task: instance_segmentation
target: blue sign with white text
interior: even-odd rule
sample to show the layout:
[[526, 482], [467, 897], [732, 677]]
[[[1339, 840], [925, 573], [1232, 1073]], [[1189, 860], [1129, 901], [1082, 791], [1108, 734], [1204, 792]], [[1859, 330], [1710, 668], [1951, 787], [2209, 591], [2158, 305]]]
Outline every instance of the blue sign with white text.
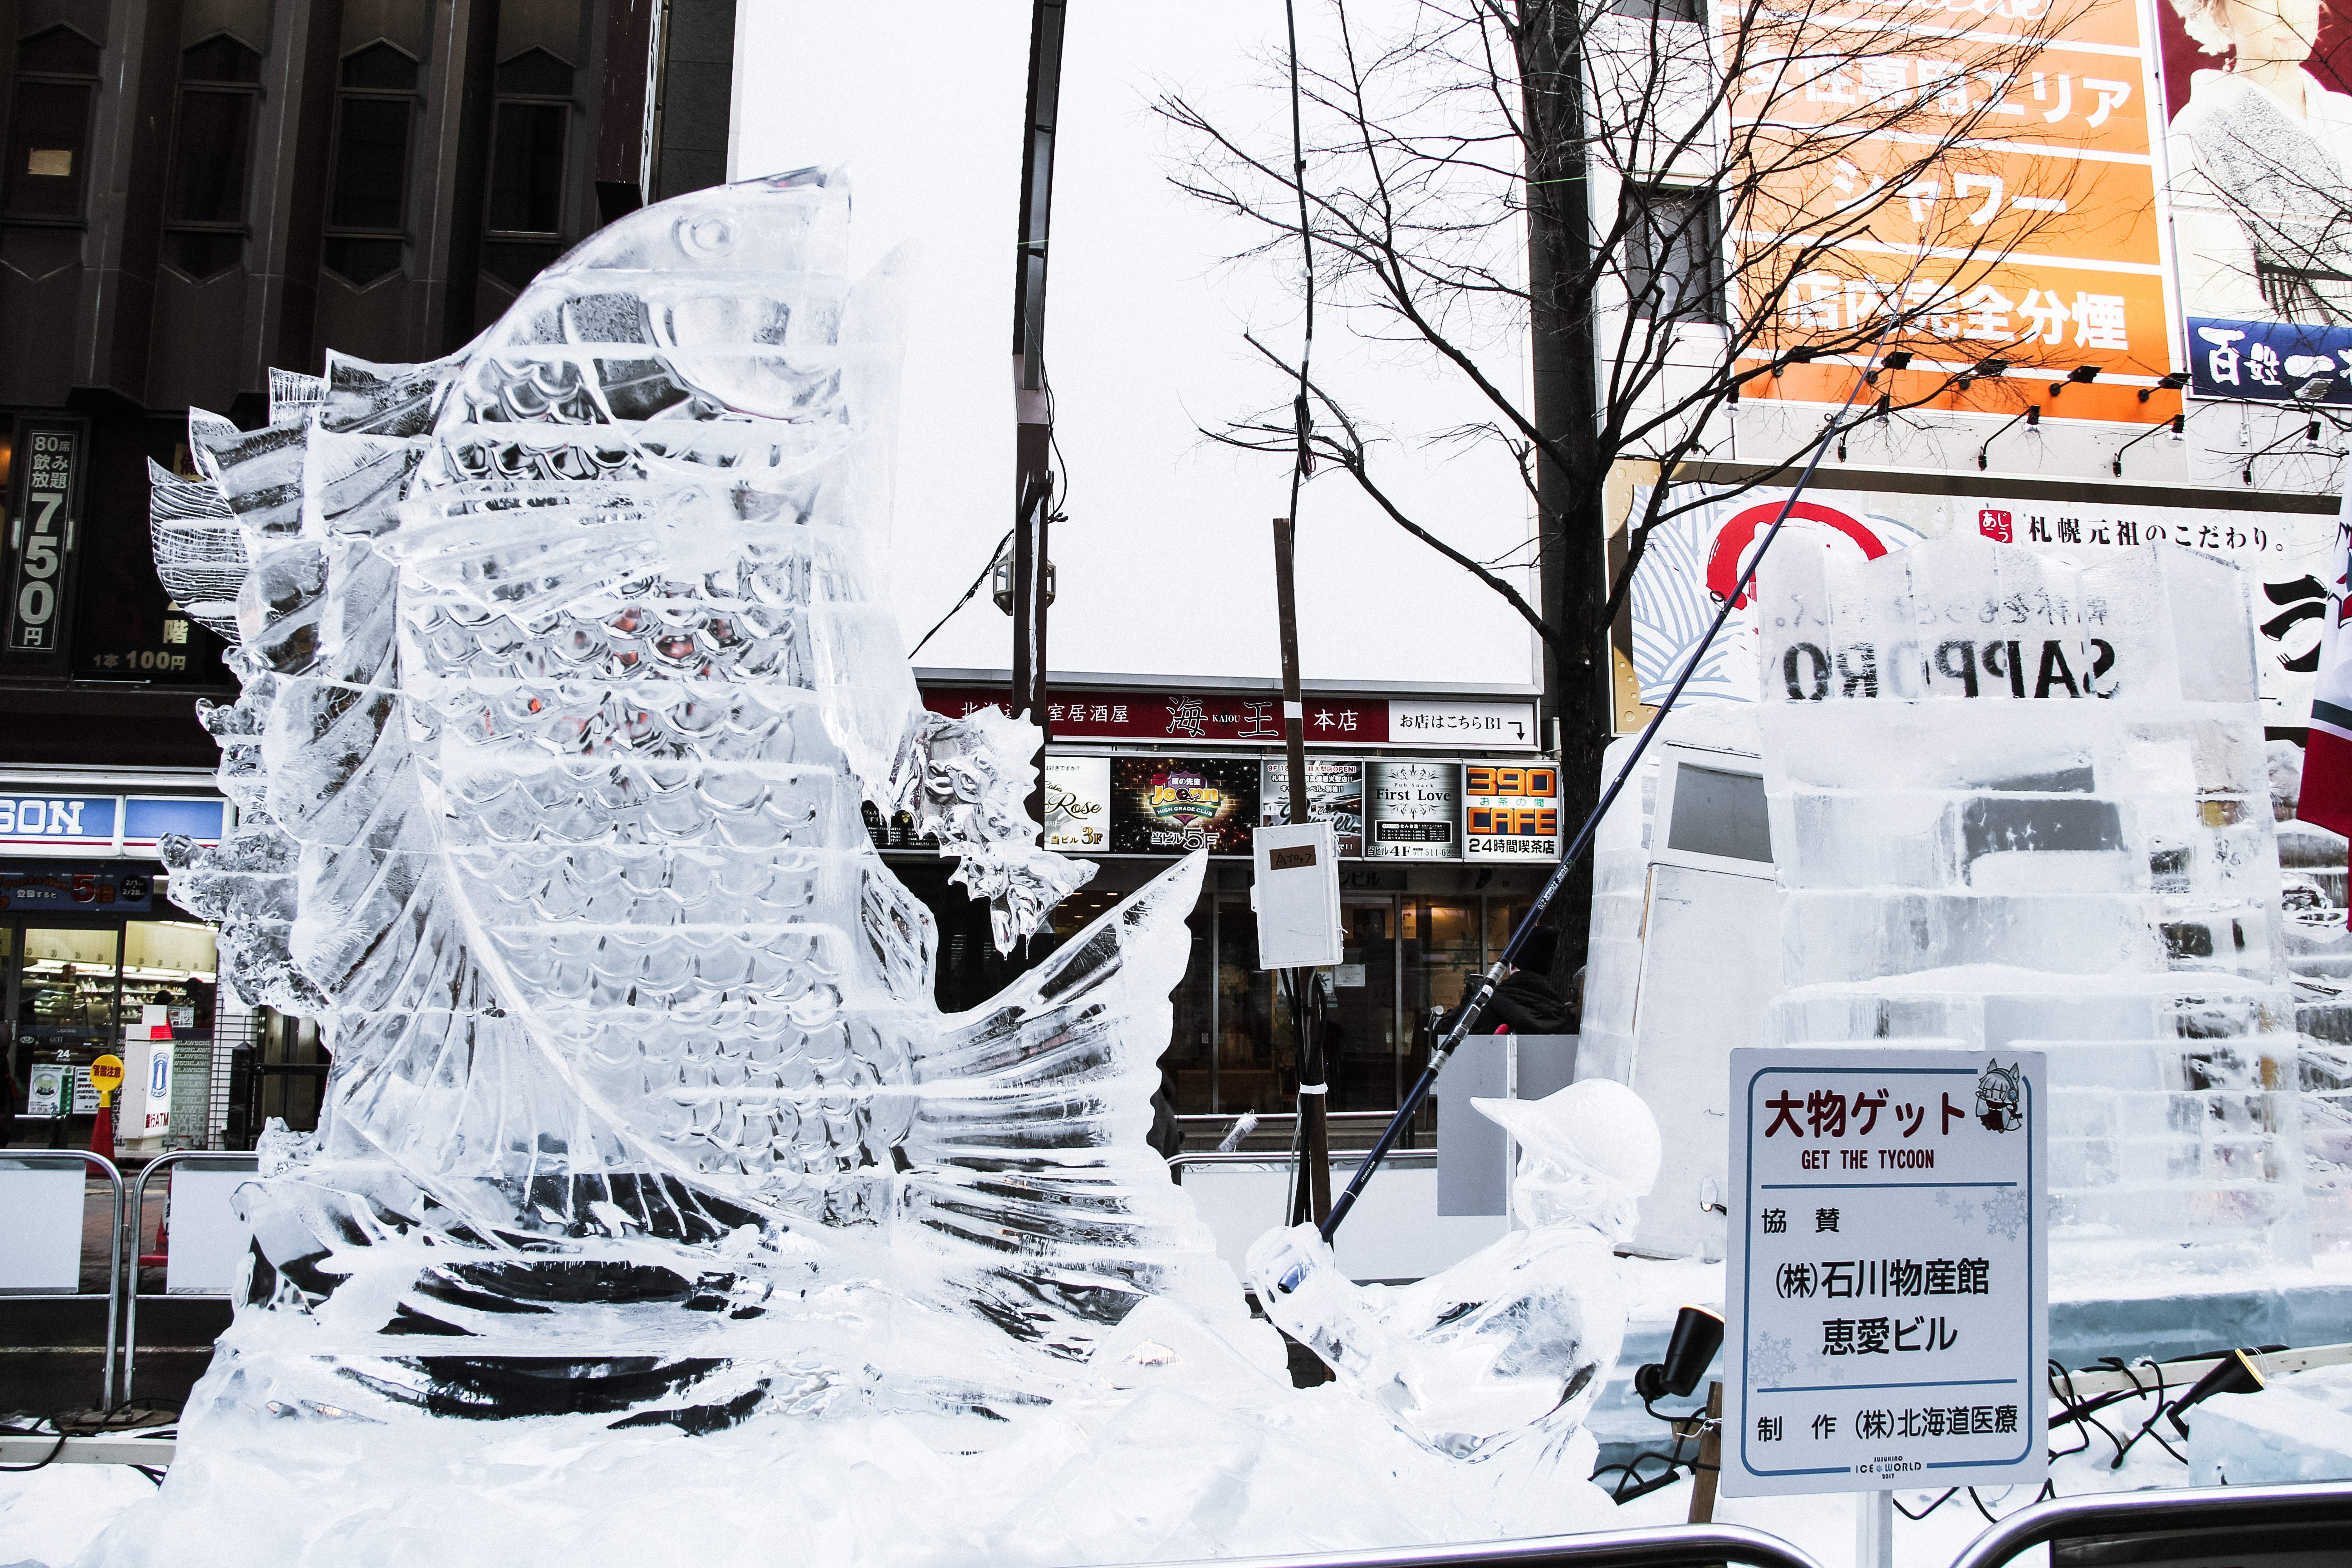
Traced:
[[2286, 402], [2327, 406], [2352, 406], [2352, 327], [2272, 321], [2189, 318], [2191, 389], [2198, 396]]

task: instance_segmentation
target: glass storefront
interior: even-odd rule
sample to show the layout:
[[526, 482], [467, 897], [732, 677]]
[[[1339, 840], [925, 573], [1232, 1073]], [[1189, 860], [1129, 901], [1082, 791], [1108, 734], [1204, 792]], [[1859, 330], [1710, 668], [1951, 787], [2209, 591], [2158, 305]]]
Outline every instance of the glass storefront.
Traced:
[[331, 1058], [321, 1044], [316, 1021], [261, 1008], [255, 1016], [255, 1053], [250, 1083], [237, 1086], [252, 1101], [251, 1106], [238, 1105], [235, 1133], [247, 1140], [273, 1118], [281, 1119], [292, 1131], [313, 1131], [318, 1124]]
[[[1391, 890], [1346, 892], [1342, 900], [1343, 963], [1326, 971], [1328, 1108], [1337, 1113], [1392, 1110], [1425, 1061], [1432, 1020], [1453, 1007], [1505, 944], [1547, 868], [1501, 868], [1481, 879], [1480, 868], [1446, 868], [1392, 872]], [[1170, 1044], [1160, 1062], [1164, 1087], [1179, 1116], [1289, 1111], [1297, 1103], [1297, 1054], [1292, 1008], [1272, 973], [1257, 967], [1256, 921], [1248, 902], [1247, 867], [1213, 864], [1208, 886], [1190, 918], [1192, 956], [1173, 995]], [[982, 1005], [1136, 888], [1166, 868], [1165, 861], [1108, 858], [1091, 882], [1055, 911], [1051, 931], [1007, 959], [995, 953], [984, 910], [947, 881], [948, 864], [893, 856], [892, 869], [938, 916], [940, 930], [938, 993], [941, 1007], [955, 1011]]]
[[[75, 1089], [68, 1115], [46, 1130], [61, 1137], [87, 1126], [91, 1105], [87, 1069], [98, 1055], [123, 1053], [126, 1029], [137, 1027], [147, 1039], [160, 1027], [190, 1049], [175, 1052], [174, 1074], [194, 1069], [208, 1078], [216, 992], [215, 933], [205, 924], [159, 913], [155, 918], [29, 916], [0, 919], [0, 967], [4, 967], [8, 1061], [19, 1110], [27, 1107], [34, 1068], [56, 1065], [69, 1070]], [[41, 1130], [26, 1121], [14, 1129], [16, 1139], [37, 1138]], [[173, 1134], [182, 1136], [175, 1099]]]

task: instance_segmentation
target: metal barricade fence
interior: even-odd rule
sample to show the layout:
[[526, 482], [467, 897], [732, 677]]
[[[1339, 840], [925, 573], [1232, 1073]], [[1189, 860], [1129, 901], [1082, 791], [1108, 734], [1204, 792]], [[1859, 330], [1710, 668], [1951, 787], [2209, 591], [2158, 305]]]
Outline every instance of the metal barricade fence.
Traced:
[[[2352, 1480], [2287, 1485], [2143, 1490], [2057, 1500], [2034, 1505], [1989, 1527], [1954, 1560], [1949, 1568], [2000, 1568], [2036, 1545], [2139, 1537], [2139, 1545], [2173, 1547], [2158, 1555], [2163, 1562], [2194, 1561], [2200, 1553], [2177, 1550], [2183, 1540], [2227, 1529], [2238, 1539], [2214, 1542], [2210, 1556], [2216, 1562], [2233, 1561], [2261, 1552], [2247, 1543], [2251, 1533], [2307, 1525], [2330, 1531], [2327, 1555], [2352, 1555]], [[1815, 1559], [1796, 1545], [1764, 1531], [1731, 1525], [1682, 1525], [1462, 1545], [1217, 1559], [1213, 1568], [1673, 1568], [1676, 1565], [1734, 1562], [1756, 1568], [1821, 1568]], [[1212, 1568], [1200, 1561], [1168, 1568]]]
[[[1225, 1165], [1291, 1165], [1299, 1156], [1293, 1151], [1287, 1149], [1226, 1152], [1181, 1153], [1166, 1162], [1181, 1185], [1183, 1170], [1196, 1167]], [[1434, 1149], [1400, 1149], [1391, 1151], [1383, 1163], [1384, 1167], [1412, 1168], [1433, 1164], [1438, 1154]], [[1361, 1162], [1365, 1150], [1333, 1150], [1329, 1156], [1335, 1171], [1343, 1166], [1351, 1168]]]
[[[2138, 1536], [2175, 1546], [2161, 1555], [2165, 1562], [2190, 1561], [2200, 1554], [2183, 1539], [2227, 1530], [2231, 1535], [2208, 1542], [2211, 1558], [2221, 1563], [2260, 1558], [2264, 1550], [2252, 1542], [2249, 1532], [2306, 1525], [2324, 1528], [2336, 1561], [2352, 1560], [2352, 1479], [2275, 1485], [2142, 1490], [2057, 1499], [2032, 1506], [1990, 1526], [1955, 1559], [1950, 1568], [1999, 1568], [2037, 1544]], [[2311, 1562], [2316, 1554], [2290, 1551], [2286, 1555], [2295, 1561]], [[2117, 1555], [2107, 1561], [2147, 1560]]]
[[[100, 1408], [110, 1411], [117, 1406], [115, 1373], [121, 1287], [122, 1241], [124, 1230], [124, 1189], [121, 1172], [112, 1161], [89, 1151], [52, 1151], [11, 1149], [0, 1152], [0, 1172], [37, 1164], [74, 1163], [94, 1168], [104, 1174], [111, 1188], [111, 1215], [108, 1233], [110, 1260], [107, 1318], [102, 1363]], [[79, 1289], [83, 1234], [87, 1224], [87, 1173], [75, 1204], [69, 1246], [72, 1289], [60, 1290], [43, 1289], [37, 1285], [8, 1288], [0, 1299], [94, 1300], [98, 1298]], [[27, 1234], [39, 1207], [37, 1202], [15, 1205], [16, 1216], [8, 1247], [19, 1260], [35, 1258], [36, 1238]], [[62, 1254], [68, 1247], [58, 1237], [45, 1238]]]
[[[1676, 1564], [1739, 1563], [1754, 1568], [1822, 1568], [1819, 1562], [1801, 1549], [1769, 1532], [1731, 1525], [1685, 1525], [1544, 1537], [1507, 1542], [1293, 1555], [1238, 1557], [1213, 1560], [1213, 1568], [1667, 1568]], [[1208, 1560], [1167, 1566], [1171, 1568], [1213, 1568]]]
[[[133, 1260], [123, 1336], [121, 1396], [126, 1404], [131, 1397], [138, 1341], [139, 1280], [136, 1261], [141, 1253], [146, 1183], [158, 1170], [173, 1166], [209, 1165], [221, 1168], [225, 1173], [248, 1173], [257, 1170], [257, 1157], [250, 1152], [173, 1151], [152, 1159], [137, 1176], [128, 1216], [128, 1236], [120, 1237], [117, 1251], [118, 1263], [125, 1246]], [[236, 1262], [241, 1252], [228, 1259], [229, 1269], [219, 1290], [173, 1289], [171, 1279], [177, 1265], [167, 1265], [166, 1294], [179, 1296], [229, 1297]], [[174, 1226], [184, 1255], [190, 1226]], [[184, 1210], [179, 1218], [184, 1221], [190, 1217]]]

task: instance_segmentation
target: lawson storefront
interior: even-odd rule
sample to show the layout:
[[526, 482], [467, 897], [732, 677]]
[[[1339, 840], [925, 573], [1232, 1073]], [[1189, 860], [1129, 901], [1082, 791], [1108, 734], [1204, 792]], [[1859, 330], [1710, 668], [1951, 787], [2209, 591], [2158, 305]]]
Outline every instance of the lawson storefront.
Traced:
[[6, 1067], [14, 1089], [9, 1142], [54, 1145], [84, 1139], [97, 1103], [87, 1068], [100, 1054], [120, 1054], [161, 1088], [151, 1117], [119, 1132], [131, 1147], [204, 1146], [217, 1141], [229, 1107], [222, 1026], [237, 1034], [250, 1025], [232, 996], [224, 1019], [212, 928], [172, 903], [158, 845], [169, 834], [216, 844], [234, 818], [208, 773], [175, 769], [0, 769], [0, 1010], [5, 1008]]

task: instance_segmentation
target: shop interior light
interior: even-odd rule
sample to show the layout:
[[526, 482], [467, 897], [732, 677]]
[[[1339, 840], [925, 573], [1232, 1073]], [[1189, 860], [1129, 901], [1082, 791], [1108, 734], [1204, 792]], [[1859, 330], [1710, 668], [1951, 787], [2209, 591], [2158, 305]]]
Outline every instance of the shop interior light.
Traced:
[[1681, 1308], [1663, 1362], [1641, 1366], [1633, 1377], [1635, 1392], [1646, 1403], [1666, 1396], [1685, 1397], [1692, 1394], [1723, 1342], [1726, 1323], [1719, 1314], [1701, 1307], [1687, 1305]]
[[2157, 382], [2154, 386], [2140, 389], [2137, 395], [2138, 402], [2145, 403], [2158, 390], [2178, 390], [2186, 385], [2189, 378], [2186, 372], [2168, 373]]

